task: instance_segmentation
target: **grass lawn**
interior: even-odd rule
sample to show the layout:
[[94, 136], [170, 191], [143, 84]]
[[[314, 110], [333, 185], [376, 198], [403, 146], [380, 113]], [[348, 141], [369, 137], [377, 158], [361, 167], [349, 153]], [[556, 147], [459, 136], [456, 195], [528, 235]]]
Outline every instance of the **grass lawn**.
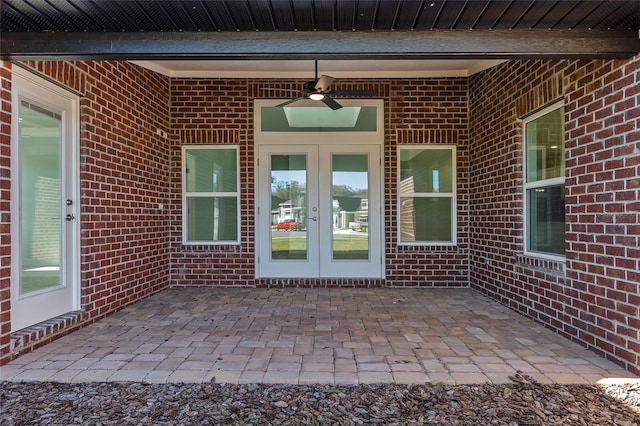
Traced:
[[[361, 235], [333, 235], [333, 258], [338, 260], [361, 259], [359, 260], [368, 259], [368, 241], [367, 234]], [[286, 235], [274, 234], [272, 238], [272, 259], [306, 259], [306, 244], [307, 240], [305, 235], [290, 235], [287, 231]]]

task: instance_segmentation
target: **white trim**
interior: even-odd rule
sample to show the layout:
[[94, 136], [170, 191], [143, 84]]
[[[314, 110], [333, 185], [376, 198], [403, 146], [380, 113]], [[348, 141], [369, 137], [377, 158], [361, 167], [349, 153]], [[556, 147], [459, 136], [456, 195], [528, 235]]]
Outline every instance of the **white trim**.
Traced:
[[[457, 147], [453, 144], [435, 144], [398, 144], [396, 149], [397, 167], [397, 192], [396, 209], [398, 217], [397, 224], [398, 229], [397, 234], [397, 244], [400, 246], [457, 246]], [[452, 184], [453, 192], [423, 193], [409, 193], [400, 191], [401, 185], [401, 161], [400, 161], [402, 149], [420, 149], [424, 150], [439, 149], [447, 149], [451, 150], [452, 160]], [[408, 198], [449, 198], [452, 200], [451, 205], [451, 241], [401, 241], [401, 217], [400, 213], [401, 205], [401, 200], [403, 197]]]
[[525, 183], [525, 189], [530, 189], [543, 188], [557, 186], [565, 184], [566, 178], [562, 177], [557, 178], [546, 179], [533, 182], [529, 183]]
[[[182, 185], [181, 189], [182, 207], [182, 239], [181, 243], [186, 246], [203, 245], [208, 246], [231, 245], [239, 245], [241, 242], [241, 218], [242, 220], [240, 197], [241, 190], [240, 173], [240, 152], [238, 144], [217, 144], [213, 145], [182, 145], [181, 150], [181, 173]], [[186, 188], [187, 176], [185, 159], [187, 150], [221, 150], [223, 149], [230, 150], [232, 149], [236, 151], [236, 192], [193, 192], [187, 193]], [[236, 232], [237, 240], [188, 241], [187, 212], [187, 198], [217, 198], [236, 198], [236, 205], [237, 217], [236, 224], [237, 228]]]
[[522, 128], [524, 131], [525, 127], [524, 124], [528, 122], [532, 121], [545, 115], [557, 109], [565, 106], [565, 102], [564, 97], [560, 99], [556, 100], [546, 106], [545, 106], [531, 114], [525, 116], [521, 118], [523, 124]]
[[[438, 60], [434, 59], [372, 60], [319, 60], [319, 68], [323, 74], [343, 79], [348, 78], [364, 79], [377, 78], [416, 78], [467, 77], [504, 62], [503, 59], [470, 60], [457, 58]], [[180, 78], [239, 78], [302, 79], [309, 80], [313, 76], [314, 60], [289, 60], [283, 61], [261, 60], [181, 60], [135, 61], [130, 62], [169, 77]]]
[[[523, 182], [522, 189], [523, 213], [523, 254], [529, 256], [544, 259], [562, 262], [566, 261], [566, 256], [531, 250], [529, 248], [529, 226], [531, 217], [531, 213], [529, 208], [528, 191], [534, 189], [551, 187], [565, 185], [566, 179], [566, 166], [565, 169], [565, 176], [547, 179], [543, 179], [532, 182], [527, 182], [528, 165], [527, 146], [527, 134], [526, 127], [528, 123], [565, 106], [565, 100], [561, 99], [522, 119], [522, 156], [523, 160], [522, 175]], [[566, 135], [566, 129], [563, 129], [563, 135]], [[566, 149], [562, 150], [566, 153]]]
[[[80, 309], [80, 234], [81, 224], [80, 195], [79, 96], [21, 67], [12, 67], [12, 104], [14, 108], [12, 115], [11, 136], [11, 165], [12, 175], [11, 200], [11, 283], [11, 298], [12, 302], [11, 321], [11, 330], [15, 331], [58, 315]], [[23, 98], [47, 108], [61, 112], [63, 134], [66, 139], [63, 144], [62, 163], [60, 169], [64, 174], [64, 185], [61, 189], [63, 198], [71, 200], [72, 205], [65, 205], [61, 210], [61, 214], [72, 214], [76, 219], [64, 223], [63, 230], [63, 257], [61, 266], [66, 285], [57, 287], [51, 291], [39, 291], [20, 296], [19, 292], [20, 274], [22, 259], [20, 247], [21, 243], [20, 174], [18, 168], [21, 160], [19, 110]], [[46, 309], [42, 311], [37, 309], [37, 297], [44, 294], [48, 296], [47, 306], [59, 306], [56, 311]], [[28, 309], [30, 317], [41, 319], [26, 320], [18, 318], [18, 309]], [[51, 299], [58, 289], [68, 289], [68, 295], [60, 294], [60, 302]], [[41, 316], [35, 315], [36, 310]]]

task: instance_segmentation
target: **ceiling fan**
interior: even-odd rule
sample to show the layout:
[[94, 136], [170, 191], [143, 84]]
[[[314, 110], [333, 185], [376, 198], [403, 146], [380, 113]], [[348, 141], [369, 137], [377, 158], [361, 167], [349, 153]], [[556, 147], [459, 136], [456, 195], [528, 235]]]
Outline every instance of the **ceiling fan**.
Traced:
[[282, 107], [301, 100], [308, 99], [315, 101], [321, 101], [327, 106], [334, 110], [342, 108], [340, 104], [330, 97], [331, 95], [344, 96], [352, 96], [365, 97], [376, 96], [375, 90], [338, 90], [334, 91], [330, 90], [331, 83], [335, 80], [333, 76], [321, 75], [318, 79], [318, 63], [316, 59], [315, 64], [315, 79], [304, 83], [302, 90], [287, 89], [281, 88], [263, 88], [263, 90], [274, 90], [299, 93], [303, 95], [286, 101], [275, 107]]

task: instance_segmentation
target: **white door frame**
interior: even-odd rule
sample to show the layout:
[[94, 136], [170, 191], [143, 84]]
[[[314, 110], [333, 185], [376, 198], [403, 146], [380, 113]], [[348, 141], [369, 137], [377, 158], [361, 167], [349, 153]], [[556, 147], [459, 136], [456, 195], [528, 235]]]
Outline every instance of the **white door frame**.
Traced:
[[[384, 278], [385, 273], [384, 246], [385, 241], [383, 200], [384, 178], [382, 163], [384, 132], [383, 124], [384, 108], [383, 100], [370, 99], [362, 100], [339, 100], [343, 106], [377, 106], [377, 130], [370, 132], [261, 132], [261, 107], [265, 106], [270, 107], [278, 105], [282, 100], [256, 100], [254, 105], [255, 117], [255, 162], [257, 170], [255, 175], [256, 207], [256, 278]], [[268, 153], [308, 154], [308, 168], [313, 167], [310, 174], [315, 174], [317, 182], [309, 182], [309, 193], [318, 197], [330, 198], [331, 167], [331, 153], [361, 153], [369, 155], [369, 206], [376, 209], [369, 227], [369, 262], [361, 262], [361, 267], [357, 267], [358, 261], [335, 261], [315, 250], [322, 250], [326, 253], [330, 251], [332, 240], [331, 228], [322, 226], [332, 219], [331, 202], [312, 199], [308, 200], [308, 208], [317, 207], [321, 222], [309, 228], [308, 241], [317, 245], [318, 249], [309, 246], [308, 260], [317, 259], [317, 263], [296, 261], [267, 266], [271, 253], [271, 239], [266, 233], [271, 227], [270, 182], [270, 167]]]
[[[382, 185], [380, 168], [380, 147], [376, 145], [364, 145], [350, 146], [342, 144], [314, 145], [265, 145], [258, 148], [258, 167], [256, 188], [257, 214], [256, 221], [257, 267], [257, 277], [282, 278], [383, 278], [383, 252], [384, 238], [381, 199]], [[332, 187], [332, 158], [333, 154], [363, 154], [368, 160], [368, 226], [367, 237], [368, 245], [368, 259], [333, 259], [333, 242], [334, 234]], [[306, 218], [305, 229], [306, 234], [307, 250], [305, 259], [271, 260], [271, 239], [273, 235], [282, 233], [272, 229], [271, 180], [271, 154], [306, 155], [306, 169], [307, 209], [302, 216]]]
[[[11, 332], [16, 331], [63, 314], [79, 309], [80, 303], [79, 281], [80, 273], [80, 248], [79, 133], [79, 96], [52, 83], [26, 70], [14, 65], [12, 72], [12, 123], [11, 146], [12, 176], [11, 201], [11, 252]], [[20, 181], [21, 147], [19, 114], [20, 106], [23, 99], [47, 109], [60, 113], [64, 138], [61, 169], [62, 174], [60, 220], [62, 224], [62, 245], [61, 274], [64, 285], [20, 295], [20, 285], [22, 262], [21, 235], [21, 194]]]

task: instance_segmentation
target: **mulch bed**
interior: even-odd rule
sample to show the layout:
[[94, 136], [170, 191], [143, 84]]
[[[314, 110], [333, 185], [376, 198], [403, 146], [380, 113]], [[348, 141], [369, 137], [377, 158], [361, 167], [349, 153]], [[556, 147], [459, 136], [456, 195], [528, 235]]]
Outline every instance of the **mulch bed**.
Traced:
[[423, 424], [436, 425], [640, 425], [640, 385], [634, 384], [604, 386], [541, 384], [526, 375], [516, 374], [509, 384], [446, 385], [442, 383], [414, 385], [385, 384], [341, 386], [319, 385], [277, 385], [255, 384], [238, 385], [209, 383], [199, 384], [102, 383], [0, 382], [0, 425], [248, 425], [356, 425], [360, 424], [407, 425]]

